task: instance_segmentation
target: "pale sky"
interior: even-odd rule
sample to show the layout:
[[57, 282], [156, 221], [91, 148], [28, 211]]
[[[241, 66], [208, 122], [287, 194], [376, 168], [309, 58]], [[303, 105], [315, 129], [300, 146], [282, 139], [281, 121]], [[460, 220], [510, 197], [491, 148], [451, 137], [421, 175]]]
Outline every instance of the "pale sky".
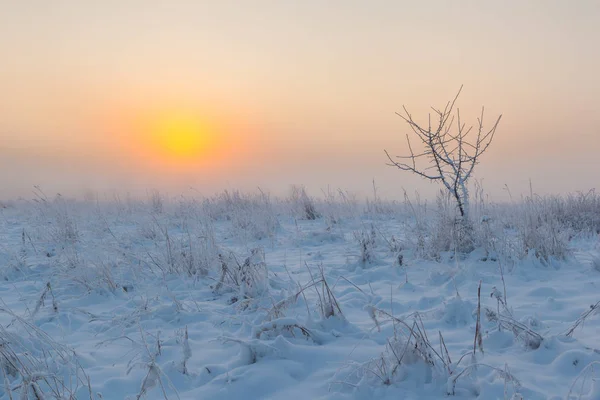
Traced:
[[[406, 105], [419, 120], [426, 121], [429, 106], [442, 107], [464, 83], [459, 105], [465, 116], [475, 116], [485, 104], [488, 119], [504, 114], [494, 142], [475, 172], [492, 198], [503, 200], [505, 184], [515, 193], [528, 191], [530, 178], [536, 193], [565, 193], [599, 187], [600, 175], [600, 0], [419, 1], [293, 0], [184, 1], [134, 0], [0, 0], [0, 199], [23, 195], [29, 198], [33, 185], [39, 185], [48, 193], [79, 195], [85, 191], [142, 193], [153, 188], [172, 195], [189, 193], [189, 188], [207, 195], [223, 189], [253, 190], [257, 187], [284, 194], [291, 184], [304, 184], [314, 195], [330, 186], [368, 194], [374, 178], [384, 197], [401, 198], [403, 188], [432, 194], [436, 186], [385, 165], [384, 148], [395, 154], [405, 154], [407, 126], [394, 113]], [[205, 121], [216, 144], [185, 163], [149, 150], [149, 131], [164, 118], [180, 112], [197, 115]]]

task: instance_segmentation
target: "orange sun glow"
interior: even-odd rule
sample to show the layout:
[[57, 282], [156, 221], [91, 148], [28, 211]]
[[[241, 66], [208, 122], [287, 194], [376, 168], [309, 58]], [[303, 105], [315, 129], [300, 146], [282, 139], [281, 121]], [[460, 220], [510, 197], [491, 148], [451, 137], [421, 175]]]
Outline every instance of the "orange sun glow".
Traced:
[[193, 116], [183, 115], [172, 115], [163, 118], [155, 123], [151, 131], [151, 137], [152, 143], [156, 150], [164, 153], [165, 156], [178, 159], [182, 161], [188, 160], [189, 161], [207, 155], [214, 141], [215, 130], [205, 121]]
[[251, 132], [247, 124], [243, 124], [234, 116], [209, 110], [199, 111], [193, 107], [153, 107], [143, 110], [128, 111], [122, 119], [124, 128], [130, 133], [121, 136], [122, 144], [141, 166], [150, 168], [156, 171], [181, 173], [207, 171], [215, 171], [223, 167], [230, 167], [241, 160], [242, 154], [248, 147], [246, 136]]
[[153, 165], [165, 167], [188, 167], [212, 164], [219, 156], [223, 133], [221, 128], [211, 120], [198, 113], [169, 111], [165, 112], [154, 113], [150, 116], [146, 115], [135, 130], [137, 133], [133, 139], [131, 145], [137, 148], [136, 153], [141, 155]]

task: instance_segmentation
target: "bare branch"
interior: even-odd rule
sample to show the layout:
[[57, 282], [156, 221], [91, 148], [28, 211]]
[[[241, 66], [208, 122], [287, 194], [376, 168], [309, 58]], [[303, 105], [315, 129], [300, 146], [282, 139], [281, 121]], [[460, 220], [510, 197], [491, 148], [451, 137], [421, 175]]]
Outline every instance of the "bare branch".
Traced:
[[384, 150], [385, 153], [390, 161], [390, 166], [395, 166], [400, 169], [403, 170], [410, 171], [427, 179], [432, 180], [437, 180], [443, 178], [440, 176], [435, 176], [426, 174], [414, 168], [407, 164], [403, 163], [399, 163], [394, 161], [386, 150]]
[[[469, 126], [462, 121], [460, 111], [456, 106], [457, 101], [462, 91], [462, 84], [453, 99], [447, 103], [443, 109], [431, 108], [437, 117], [437, 126], [432, 126], [432, 114], [428, 114], [427, 129], [416, 123], [406, 106], [402, 105], [402, 112], [397, 113], [409, 126], [418, 139], [420, 145], [425, 149], [415, 152], [408, 134], [407, 139], [409, 155], [398, 156], [394, 158], [407, 161], [396, 161], [385, 151], [391, 165], [403, 170], [411, 172], [426, 179], [434, 181], [440, 181], [456, 201], [462, 217], [466, 216], [468, 201], [467, 183], [482, 154], [487, 150], [492, 142], [502, 116], [501, 114], [489, 130], [484, 130], [484, 120], [485, 108], [482, 107], [480, 116], [477, 120], [477, 129], [473, 125]], [[427, 159], [430, 165], [425, 167], [417, 166], [417, 159]], [[433, 168], [435, 173], [428, 173]]]

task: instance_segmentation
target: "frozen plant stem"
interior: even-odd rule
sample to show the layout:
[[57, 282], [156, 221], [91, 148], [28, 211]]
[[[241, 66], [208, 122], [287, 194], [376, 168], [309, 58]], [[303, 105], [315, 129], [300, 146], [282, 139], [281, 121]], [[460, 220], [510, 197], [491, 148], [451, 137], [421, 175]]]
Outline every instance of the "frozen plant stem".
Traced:
[[[404, 171], [408, 171], [428, 180], [439, 182], [452, 196], [456, 202], [461, 218], [467, 221], [469, 208], [469, 194], [467, 185], [480, 158], [487, 150], [492, 142], [502, 115], [498, 117], [489, 130], [484, 129], [484, 108], [482, 107], [480, 116], [477, 120], [476, 130], [462, 122], [459, 108], [454, 112], [456, 102], [462, 90], [462, 85], [453, 100], [448, 102], [443, 110], [432, 107], [436, 121], [432, 126], [432, 116], [430, 112], [427, 127], [416, 122], [407, 108], [403, 105], [403, 112], [395, 113], [408, 124], [422, 148], [417, 153], [413, 148], [409, 135], [407, 134], [408, 155], [392, 157], [385, 149], [385, 153], [392, 166]], [[420, 165], [422, 160], [426, 160], [424, 165]]]

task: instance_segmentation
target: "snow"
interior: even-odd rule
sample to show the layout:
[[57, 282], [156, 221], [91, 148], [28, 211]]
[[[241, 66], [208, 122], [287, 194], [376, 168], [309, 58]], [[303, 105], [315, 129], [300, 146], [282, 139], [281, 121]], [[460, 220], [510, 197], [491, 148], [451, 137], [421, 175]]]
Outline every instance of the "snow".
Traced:
[[[436, 258], [418, 250], [414, 216], [401, 204], [390, 204], [377, 213], [347, 202], [318, 202], [319, 219], [302, 219], [302, 204], [260, 196], [252, 199], [237, 195], [204, 201], [189, 199], [88, 203], [46, 198], [8, 203], [0, 211], [0, 366], [3, 370], [0, 399], [43, 397], [49, 398], [104, 399], [416, 399], [567, 399], [600, 399], [600, 320], [593, 311], [569, 336], [565, 335], [578, 319], [600, 300], [599, 244], [597, 234], [574, 235], [569, 242], [569, 255], [564, 259], [542, 260], [531, 251], [522, 257], [496, 256], [481, 247], [464, 257], [442, 250]], [[487, 210], [485, 224], [498, 223], [509, 238], [517, 235], [500, 214]], [[479, 300], [481, 305], [482, 350], [473, 351]], [[481, 281], [481, 299], [476, 295]]]

